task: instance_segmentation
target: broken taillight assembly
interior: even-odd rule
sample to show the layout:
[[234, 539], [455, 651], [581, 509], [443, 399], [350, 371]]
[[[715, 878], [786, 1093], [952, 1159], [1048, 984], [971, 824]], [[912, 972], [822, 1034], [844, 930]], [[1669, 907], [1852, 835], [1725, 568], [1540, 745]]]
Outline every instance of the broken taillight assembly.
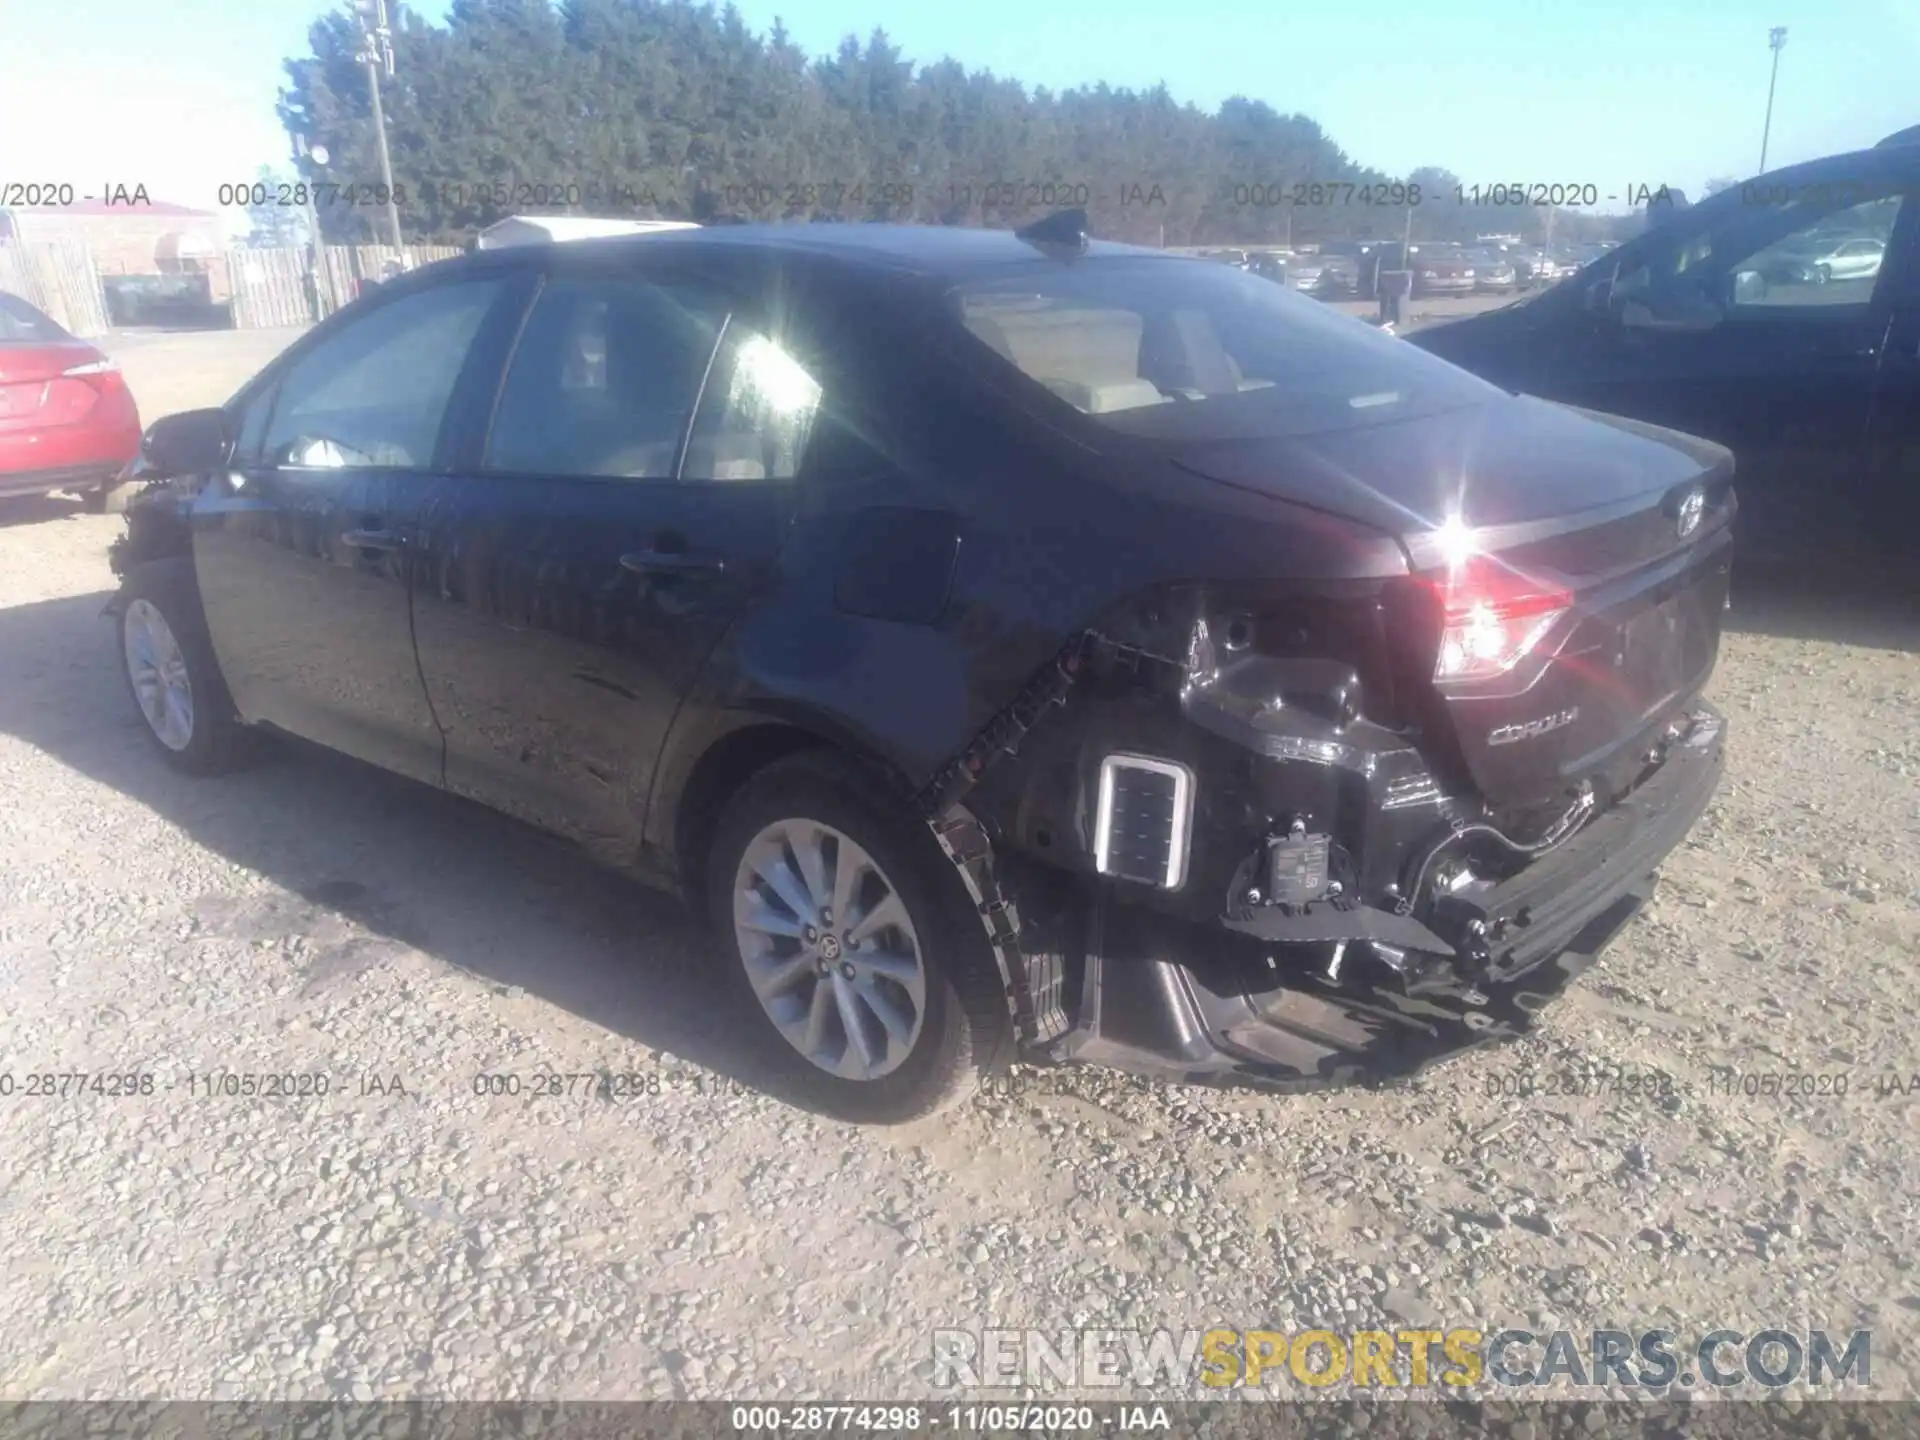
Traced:
[[1533, 650], [1572, 606], [1572, 593], [1562, 588], [1543, 585], [1485, 555], [1475, 553], [1427, 581], [1442, 606], [1443, 618], [1433, 674], [1436, 682], [1488, 678], [1507, 673]]

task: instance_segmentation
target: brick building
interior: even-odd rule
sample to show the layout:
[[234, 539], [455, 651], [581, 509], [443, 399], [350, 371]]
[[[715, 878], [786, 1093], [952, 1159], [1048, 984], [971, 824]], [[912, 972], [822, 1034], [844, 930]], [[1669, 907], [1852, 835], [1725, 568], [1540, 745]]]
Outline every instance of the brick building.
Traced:
[[225, 256], [226, 237], [218, 213], [157, 201], [134, 203], [82, 200], [64, 207], [22, 207], [0, 211], [0, 243], [10, 239], [27, 244], [64, 240], [84, 242], [91, 253], [96, 270], [103, 280], [123, 276], [206, 275], [211, 299], [222, 302], [228, 296]]

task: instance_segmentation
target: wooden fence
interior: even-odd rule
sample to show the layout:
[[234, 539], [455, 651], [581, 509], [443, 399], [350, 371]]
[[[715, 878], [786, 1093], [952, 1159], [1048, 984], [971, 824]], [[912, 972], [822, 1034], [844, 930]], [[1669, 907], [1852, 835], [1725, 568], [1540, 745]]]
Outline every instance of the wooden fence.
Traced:
[[311, 269], [305, 247], [274, 249], [235, 248], [227, 253], [234, 298], [233, 321], [235, 328], [248, 329], [305, 324], [322, 319], [354, 300], [363, 281], [376, 282], [384, 278], [391, 260], [408, 270], [464, 253], [458, 246], [329, 246], [321, 249], [317, 265]]
[[[224, 258], [231, 295], [231, 325], [240, 330], [313, 324], [353, 301], [365, 282], [385, 279], [390, 260], [409, 270], [465, 252], [453, 246], [331, 246], [321, 248], [317, 265], [310, 265], [306, 247], [228, 249]], [[106, 298], [90, 250], [82, 240], [0, 243], [0, 289], [21, 296], [78, 336], [98, 336], [110, 327]]]
[[315, 318], [315, 301], [305, 254], [298, 248], [259, 249], [238, 247], [227, 251], [227, 271], [232, 294], [232, 324], [235, 329], [257, 329], [296, 326], [309, 323]]
[[54, 240], [30, 243], [0, 243], [0, 290], [14, 293], [40, 309], [73, 334], [84, 337], [98, 336], [109, 329], [105, 298], [90, 249], [78, 240]]

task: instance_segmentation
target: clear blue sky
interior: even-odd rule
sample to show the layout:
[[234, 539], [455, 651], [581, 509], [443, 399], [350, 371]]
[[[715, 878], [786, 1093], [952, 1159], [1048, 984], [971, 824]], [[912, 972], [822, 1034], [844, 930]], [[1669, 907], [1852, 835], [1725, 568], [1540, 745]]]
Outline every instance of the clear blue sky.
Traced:
[[[1371, 0], [1343, 4], [1146, 0], [914, 0], [742, 0], [748, 24], [764, 32], [778, 13], [801, 45], [815, 55], [882, 24], [913, 61], [945, 57], [1053, 89], [1097, 81], [1142, 88], [1164, 80], [1176, 97], [1210, 108], [1236, 92], [1314, 117], [1358, 161], [1395, 173], [1437, 163], [1472, 181], [1593, 183], [1605, 194], [1625, 185], [1673, 183], [1695, 192], [1706, 177], [1755, 171], [1768, 81], [1767, 28], [1786, 25], [1769, 165], [1865, 146], [1920, 119], [1920, 0], [1570, 0], [1530, 5], [1491, 0]], [[283, 57], [304, 52], [306, 25], [327, 7], [315, 0], [0, 0], [0, 182], [66, 180], [89, 192], [102, 183], [145, 183], [154, 199], [211, 206], [221, 180], [247, 180], [262, 162], [284, 163], [287, 148], [272, 113]]]

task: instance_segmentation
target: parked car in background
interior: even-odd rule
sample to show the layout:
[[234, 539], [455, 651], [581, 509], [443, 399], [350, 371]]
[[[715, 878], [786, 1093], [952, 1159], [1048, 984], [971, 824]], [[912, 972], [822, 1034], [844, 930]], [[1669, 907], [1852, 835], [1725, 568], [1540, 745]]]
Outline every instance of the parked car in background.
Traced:
[[1312, 1084], [1511, 1036], [1625, 925], [1716, 789], [1723, 722], [1697, 695], [1717, 657], [1732, 502], [1719, 446], [1516, 397], [1281, 287], [1219, 265], [1086, 240], [1080, 213], [1011, 233], [925, 226], [761, 226], [478, 252], [399, 277], [305, 335], [221, 409], [168, 417], [146, 439], [153, 473], [113, 554], [120, 656], [143, 734], [167, 762], [200, 773], [232, 763], [247, 727], [280, 729], [517, 814], [684, 895], [710, 918], [718, 951], [694, 984], [786, 1095], [847, 1119], [902, 1122], [953, 1101], [1014, 1051], [1198, 1080]]
[[1416, 296], [1465, 295], [1472, 293], [1475, 281], [1472, 264], [1458, 245], [1437, 241], [1420, 241], [1409, 246], [1397, 241], [1372, 241], [1361, 243], [1356, 261], [1356, 295], [1362, 299], [1377, 299], [1382, 272], [1411, 271], [1411, 293]]
[[1288, 283], [1295, 289], [1322, 298], [1336, 298], [1354, 293], [1357, 287], [1357, 267], [1352, 257], [1320, 254], [1298, 256], [1287, 265]]
[[1462, 252], [1430, 246], [1414, 246], [1412, 292], [1416, 296], [1449, 296], [1471, 294], [1477, 287], [1477, 275], [1474, 261]]
[[1512, 293], [1518, 286], [1518, 274], [1514, 263], [1504, 255], [1493, 251], [1476, 250], [1463, 253], [1463, 257], [1473, 268], [1474, 290], [1478, 293]]
[[1290, 259], [1274, 252], [1251, 252], [1245, 268], [1251, 273], [1284, 285], [1288, 283]]
[[1807, 244], [1776, 253], [1754, 271], [1771, 285], [1825, 284], [1830, 281], [1871, 279], [1877, 276], [1883, 262], [1886, 242], [1882, 237], [1844, 233], [1812, 236]]
[[105, 507], [117, 494], [116, 480], [139, 453], [141, 430], [137, 408], [118, 365], [92, 344], [76, 337], [21, 297], [0, 291], [0, 496], [76, 490], [97, 507]]
[[[1741, 555], [1796, 568], [1827, 561], [1907, 589], [1920, 588], [1920, 221], [1920, 144], [1897, 144], [1801, 164], [1717, 193], [1618, 247], [1560, 286], [1487, 314], [1422, 328], [1407, 340], [1510, 388], [1700, 434], [1733, 448], [1739, 465]], [[1831, 268], [1843, 258], [1855, 272], [1842, 276]]]
[[1521, 251], [1514, 254], [1509, 258], [1515, 269], [1517, 286], [1523, 289], [1530, 289], [1554, 283], [1558, 277], [1558, 268], [1548, 256], [1539, 251]]

